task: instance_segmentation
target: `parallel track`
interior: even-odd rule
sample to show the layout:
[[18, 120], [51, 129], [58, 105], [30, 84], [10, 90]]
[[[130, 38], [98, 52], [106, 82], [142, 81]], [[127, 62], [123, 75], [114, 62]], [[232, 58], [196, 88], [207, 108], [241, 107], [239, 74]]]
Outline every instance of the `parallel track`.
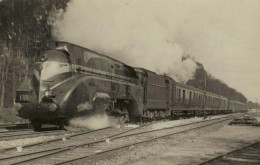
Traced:
[[214, 158], [200, 164], [201, 165], [250, 165], [259, 165], [260, 163], [260, 143], [258, 140], [258, 142], [248, 145], [245, 146], [241, 148], [233, 150], [233, 151], [226, 153]]
[[15, 139], [28, 138], [41, 136], [58, 135], [62, 133], [72, 133], [71, 131], [59, 130], [53, 130], [47, 131], [35, 132], [32, 130], [13, 130], [15, 131], [10, 131], [0, 132], [0, 138], [1, 142], [3, 140], [11, 140]]
[[[27, 153], [21, 154], [16, 154], [11, 156], [7, 156], [0, 158], [0, 162], [4, 161], [13, 164], [26, 164], [31, 163], [33, 164], [36, 160], [38, 164], [40, 160], [44, 164], [64, 164], [84, 159], [88, 159], [90, 157], [111, 152], [134, 145], [140, 144], [148, 142], [162, 138], [174, 135], [184, 133], [198, 129], [212, 125], [229, 120], [231, 118], [216, 118], [218, 119], [213, 119], [171, 127], [160, 129], [144, 131], [139, 131], [142, 130], [137, 128], [117, 133], [111, 134], [111, 131], [107, 134], [101, 138], [92, 140], [90, 141], [85, 139], [84, 141], [76, 144], [64, 144], [57, 147], [48, 148], [43, 148], [40, 150], [34, 150], [34, 152], [27, 151]], [[132, 131], [137, 131], [134, 133], [128, 134]], [[49, 159], [42, 159], [49, 157]]]
[[22, 123], [18, 124], [1, 124], [0, 127], [1, 129], [12, 128], [26, 127], [29, 127], [30, 123]]

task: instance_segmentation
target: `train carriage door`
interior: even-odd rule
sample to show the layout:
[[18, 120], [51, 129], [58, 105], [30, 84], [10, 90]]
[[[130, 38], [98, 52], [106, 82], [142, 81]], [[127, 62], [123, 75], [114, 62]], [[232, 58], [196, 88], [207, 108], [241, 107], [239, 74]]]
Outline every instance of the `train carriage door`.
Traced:
[[221, 102], [220, 95], [217, 100], [218, 102], [218, 110], [220, 110], [221, 104]]
[[192, 96], [192, 92], [190, 90], [189, 95], [189, 108], [191, 106]]
[[202, 99], [202, 105], [203, 109], [206, 109], [206, 104], [205, 106], [206, 100], [206, 94], [204, 92], [202, 95], [201, 93]]
[[185, 90], [183, 90], [183, 104], [185, 104]]
[[173, 82], [172, 84], [172, 106], [176, 105], [175, 104], [176, 96], [175, 98], [176, 94], [175, 96], [176, 90], [176, 88]]
[[181, 89], [179, 87], [178, 92], [178, 103], [181, 103]]
[[166, 78], [164, 79], [165, 83], [165, 87], [166, 85], [165, 89], [166, 90], [165, 93], [166, 100], [165, 98], [166, 102], [166, 107], [164, 108], [168, 109], [171, 104], [171, 90], [172, 92], [171, 87], [172, 89], [170, 82], [169, 84], [169, 79]]
[[147, 88], [148, 84], [147, 79], [147, 74], [144, 78], [144, 85], [143, 83], [144, 87], [144, 104], [148, 103], [147, 102]]

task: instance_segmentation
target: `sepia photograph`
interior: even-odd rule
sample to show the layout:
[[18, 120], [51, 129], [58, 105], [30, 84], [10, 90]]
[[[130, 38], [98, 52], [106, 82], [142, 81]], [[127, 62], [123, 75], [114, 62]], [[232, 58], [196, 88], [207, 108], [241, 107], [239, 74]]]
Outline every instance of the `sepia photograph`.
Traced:
[[260, 0], [0, 0], [0, 165], [154, 165], [260, 165]]

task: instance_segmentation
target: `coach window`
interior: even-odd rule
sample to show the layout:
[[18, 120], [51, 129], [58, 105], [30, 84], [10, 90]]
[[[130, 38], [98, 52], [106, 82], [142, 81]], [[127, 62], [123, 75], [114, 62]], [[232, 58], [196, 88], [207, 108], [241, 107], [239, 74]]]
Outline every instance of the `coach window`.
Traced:
[[85, 63], [87, 64], [89, 59], [90, 59], [90, 58], [87, 51], [86, 50], [83, 54], [83, 58]]
[[176, 93], [174, 94], [176, 94], [176, 98], [178, 98], [178, 88], [176, 86], [175, 89]]
[[102, 70], [102, 59], [98, 58], [93, 58], [89, 60], [89, 63], [92, 63], [92, 67], [93, 69]]
[[115, 68], [114, 66], [115, 74], [122, 75], [123, 75], [123, 71], [122, 67], [119, 63], [115, 63]]
[[191, 104], [192, 98], [192, 92], [190, 92], [189, 99], [189, 104]]
[[87, 51], [86, 50], [83, 54], [83, 59], [85, 63], [86, 63], [88, 67], [92, 67], [93, 66], [89, 66], [89, 60], [93, 58], [97, 58], [98, 56], [95, 54], [91, 52]]
[[102, 70], [106, 72], [111, 72], [111, 68], [110, 64], [108, 60], [104, 58], [102, 58], [101, 62], [102, 60], [101, 64], [102, 62]]
[[174, 94], [174, 87], [172, 88], [171, 97], [172, 104], [173, 102], [174, 98], [173, 100], [174, 96], [173, 97]]

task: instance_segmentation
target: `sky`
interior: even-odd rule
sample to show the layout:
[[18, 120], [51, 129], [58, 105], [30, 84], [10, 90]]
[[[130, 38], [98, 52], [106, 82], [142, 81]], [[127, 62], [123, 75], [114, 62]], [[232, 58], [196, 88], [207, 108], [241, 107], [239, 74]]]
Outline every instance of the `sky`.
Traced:
[[54, 11], [52, 16], [50, 17], [49, 22], [53, 27], [53, 34], [57, 39], [69, 41], [105, 54], [115, 58], [133, 66], [142, 67], [146, 68], [161, 74], [165, 73], [178, 81], [184, 82], [193, 77], [196, 66], [192, 60], [181, 61], [183, 56], [189, 55], [203, 64], [206, 70], [216, 78], [220, 79], [231, 87], [241, 92], [250, 100], [260, 102], [260, 0], [149, 0], [72, 0], [65, 11], [60, 10]]

